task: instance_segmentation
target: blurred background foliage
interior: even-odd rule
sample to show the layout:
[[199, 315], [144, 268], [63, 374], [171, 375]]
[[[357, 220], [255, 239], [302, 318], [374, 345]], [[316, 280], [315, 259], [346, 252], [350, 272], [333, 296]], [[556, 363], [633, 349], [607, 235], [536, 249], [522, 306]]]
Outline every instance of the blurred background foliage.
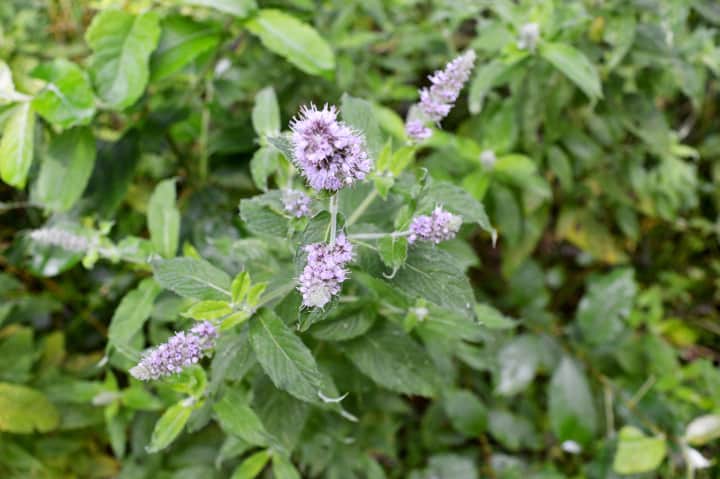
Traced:
[[[26, 232], [44, 225], [80, 224], [102, 244], [134, 236], [126, 251], [143, 251], [148, 203], [159, 180], [176, 177], [182, 218], [181, 243], [219, 265], [234, 269], [246, 232], [237, 215], [237, 202], [273, 184], [278, 154], [260, 149], [251, 116], [257, 92], [270, 85], [276, 90], [283, 125], [307, 101], [339, 103], [343, 91], [373, 101], [380, 127], [399, 143], [404, 141], [403, 118], [428, 74], [468, 47], [479, 56], [471, 82], [443, 127], [422, 148], [415, 161], [433, 177], [454, 182], [483, 203], [500, 236], [494, 248], [485, 236], [471, 235], [452, 245], [468, 270], [477, 297], [485, 334], [470, 339], [428, 327], [417, 332], [447, 384], [433, 400], [396, 395], [377, 388], [362, 396], [365, 413], [358, 426], [311, 415], [303, 405], [258, 384], [254, 400], [267, 427], [286, 438], [303, 477], [520, 478], [717, 477], [720, 428], [720, 255], [720, 123], [716, 120], [720, 69], [720, 7], [712, 0], [505, 1], [435, 0], [134, 0], [2, 0], [0, 8], [0, 124], [4, 130], [0, 153], [12, 152], [19, 124], [30, 125], [21, 143], [34, 145], [26, 172], [4, 167], [0, 204], [0, 477], [182, 478], [253, 477], [235, 468], [248, 454], [247, 444], [202, 417], [190, 419], [188, 430], [171, 448], [151, 455], [145, 449], [157, 417], [174, 399], [172, 390], [149, 390], [104, 362], [109, 323], [121, 299], [148, 273], [142, 265], [109, 262], [32, 242]], [[129, 50], [150, 65], [122, 89], [111, 88], [116, 75], [97, 66], [101, 28], [87, 30], [98, 12], [118, 9], [152, 24]], [[163, 295], [151, 308], [146, 333], [149, 343], [161, 342], [177, 325], [180, 298]], [[518, 37], [527, 23], [538, 23], [540, 37], [534, 49], [518, 47]], [[259, 473], [263, 477], [285, 477], [277, 466]]]

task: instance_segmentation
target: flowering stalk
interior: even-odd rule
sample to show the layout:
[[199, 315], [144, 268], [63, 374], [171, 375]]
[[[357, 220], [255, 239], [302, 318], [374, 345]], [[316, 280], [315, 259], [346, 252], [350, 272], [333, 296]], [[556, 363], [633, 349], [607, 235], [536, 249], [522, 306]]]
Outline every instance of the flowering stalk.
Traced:
[[348, 276], [345, 267], [352, 259], [353, 252], [351, 244], [343, 233], [338, 235], [334, 244], [316, 243], [305, 245], [304, 250], [308, 253], [306, 265], [299, 279], [298, 289], [303, 297], [303, 307], [323, 307], [330, 301], [332, 297], [340, 292], [342, 284]]
[[187, 331], [178, 332], [167, 341], [146, 353], [138, 364], [129, 371], [131, 375], [142, 381], [155, 380], [179, 373], [184, 369], [199, 362], [214, 346], [218, 334], [216, 329], [209, 321], [202, 321]]
[[331, 218], [330, 221], [330, 245], [332, 248], [335, 244], [337, 231], [337, 223], [338, 203], [338, 199], [336, 194], [330, 197], [329, 202], [329, 210]]

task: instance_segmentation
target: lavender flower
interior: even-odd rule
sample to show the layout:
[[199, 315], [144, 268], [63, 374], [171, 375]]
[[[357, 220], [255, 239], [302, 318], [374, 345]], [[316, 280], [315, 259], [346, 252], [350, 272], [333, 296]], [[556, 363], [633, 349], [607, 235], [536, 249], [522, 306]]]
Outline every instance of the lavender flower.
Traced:
[[408, 237], [408, 242], [413, 243], [419, 240], [431, 241], [436, 244], [453, 238], [459, 230], [462, 224], [462, 218], [446, 211], [438, 205], [434, 210], [431, 215], [421, 215], [414, 218], [410, 226], [410, 233]]
[[298, 218], [310, 215], [310, 206], [311, 198], [301, 191], [295, 190], [285, 190], [283, 197], [283, 203], [285, 211], [292, 216]]
[[55, 227], [43, 228], [32, 231], [29, 236], [33, 240], [43, 245], [56, 246], [60, 247], [68, 251], [77, 252], [86, 252], [91, 246], [89, 241], [86, 237], [80, 236], [74, 233]]
[[323, 243], [315, 243], [305, 246], [305, 250], [308, 254], [306, 265], [299, 279], [298, 289], [301, 293], [303, 298], [303, 305], [307, 307], [323, 307], [330, 301], [332, 297], [340, 292], [342, 284], [347, 277], [347, 271], [344, 266], [352, 260], [352, 246], [343, 233], [337, 236], [334, 246]]
[[518, 48], [523, 50], [534, 51], [540, 37], [540, 27], [538, 23], [527, 23], [522, 26], [520, 30], [517, 45]]
[[216, 328], [207, 320], [196, 325], [187, 332], [178, 332], [165, 343], [158, 346], [145, 354], [139, 363], [129, 371], [136, 378], [144, 381], [157, 379], [179, 373], [185, 368], [195, 364], [213, 348], [217, 334]]
[[412, 106], [408, 114], [406, 122], [406, 133], [412, 141], [422, 141], [432, 136], [432, 131], [426, 124], [432, 122], [437, 124], [449, 114], [464, 85], [468, 80], [474, 64], [476, 56], [474, 50], [469, 50], [453, 60], [442, 70], [437, 71], [428, 78], [432, 84], [429, 88], [424, 88], [419, 91], [420, 97], [420, 102]]
[[420, 108], [427, 118], [431, 121], [438, 123], [447, 116], [464, 85], [468, 80], [474, 64], [476, 56], [474, 50], [469, 50], [453, 60], [442, 70], [437, 71], [429, 77], [432, 84], [429, 88], [425, 88], [420, 91]]
[[406, 124], [406, 133], [412, 140], [416, 141], [420, 141], [424, 140], [428, 138], [432, 135], [432, 130], [425, 125], [424, 125], [422, 121], [417, 119], [409, 119]]
[[367, 153], [363, 136], [342, 122], [337, 120], [337, 108], [326, 105], [320, 111], [313, 105], [301, 107], [299, 116], [293, 119], [291, 123], [294, 162], [313, 189], [336, 191], [365, 178], [372, 165]]

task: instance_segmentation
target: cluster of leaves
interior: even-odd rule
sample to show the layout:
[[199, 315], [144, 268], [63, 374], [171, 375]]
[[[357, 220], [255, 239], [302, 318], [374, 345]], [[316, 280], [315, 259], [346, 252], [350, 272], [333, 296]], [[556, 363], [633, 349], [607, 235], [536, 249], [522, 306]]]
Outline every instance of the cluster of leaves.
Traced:
[[[521, 478], [716, 477], [720, 430], [719, 311], [720, 129], [714, 120], [720, 70], [720, 10], [713, 1], [494, 1], [122, 0], [0, 1], [0, 265], [0, 477], [222, 478], [299, 477]], [[376, 166], [369, 180], [339, 193], [338, 227], [359, 237], [406, 228], [411, 218], [440, 204], [466, 221], [459, 238], [436, 245], [408, 244], [402, 236], [357, 242], [350, 277], [339, 296], [323, 310], [303, 310], [295, 287], [305, 261], [300, 246], [327, 238], [330, 215], [325, 197], [314, 198], [309, 218], [292, 218], [283, 211], [281, 188], [303, 186], [290, 160], [286, 123], [308, 101], [338, 103], [344, 120], [363, 134]], [[439, 132], [419, 145], [408, 146], [402, 119], [428, 74], [467, 48], [479, 56], [469, 87]], [[199, 320], [215, 320], [221, 332], [212, 358], [166, 380], [143, 384], [128, 374], [144, 350]], [[527, 24], [536, 24], [540, 36], [531, 44], [519, 39]]]

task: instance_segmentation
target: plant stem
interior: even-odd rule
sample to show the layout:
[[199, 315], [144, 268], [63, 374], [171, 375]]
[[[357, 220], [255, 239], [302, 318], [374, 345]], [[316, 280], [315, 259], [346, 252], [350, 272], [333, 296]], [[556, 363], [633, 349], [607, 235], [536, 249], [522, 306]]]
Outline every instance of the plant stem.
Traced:
[[369, 240], [376, 239], [381, 239], [386, 237], [397, 238], [407, 236], [412, 232], [408, 231], [404, 231], [387, 233], [364, 233], [349, 235], [348, 236], [349, 239]]
[[349, 217], [346, 222], [346, 226], [350, 226], [356, 222], [362, 215], [372, 203], [378, 195], [377, 190], [373, 190], [361, 203], [353, 212]]
[[329, 202], [329, 209], [331, 217], [330, 222], [330, 245], [331, 247], [335, 245], [337, 225], [338, 201], [337, 193], [330, 197]]

